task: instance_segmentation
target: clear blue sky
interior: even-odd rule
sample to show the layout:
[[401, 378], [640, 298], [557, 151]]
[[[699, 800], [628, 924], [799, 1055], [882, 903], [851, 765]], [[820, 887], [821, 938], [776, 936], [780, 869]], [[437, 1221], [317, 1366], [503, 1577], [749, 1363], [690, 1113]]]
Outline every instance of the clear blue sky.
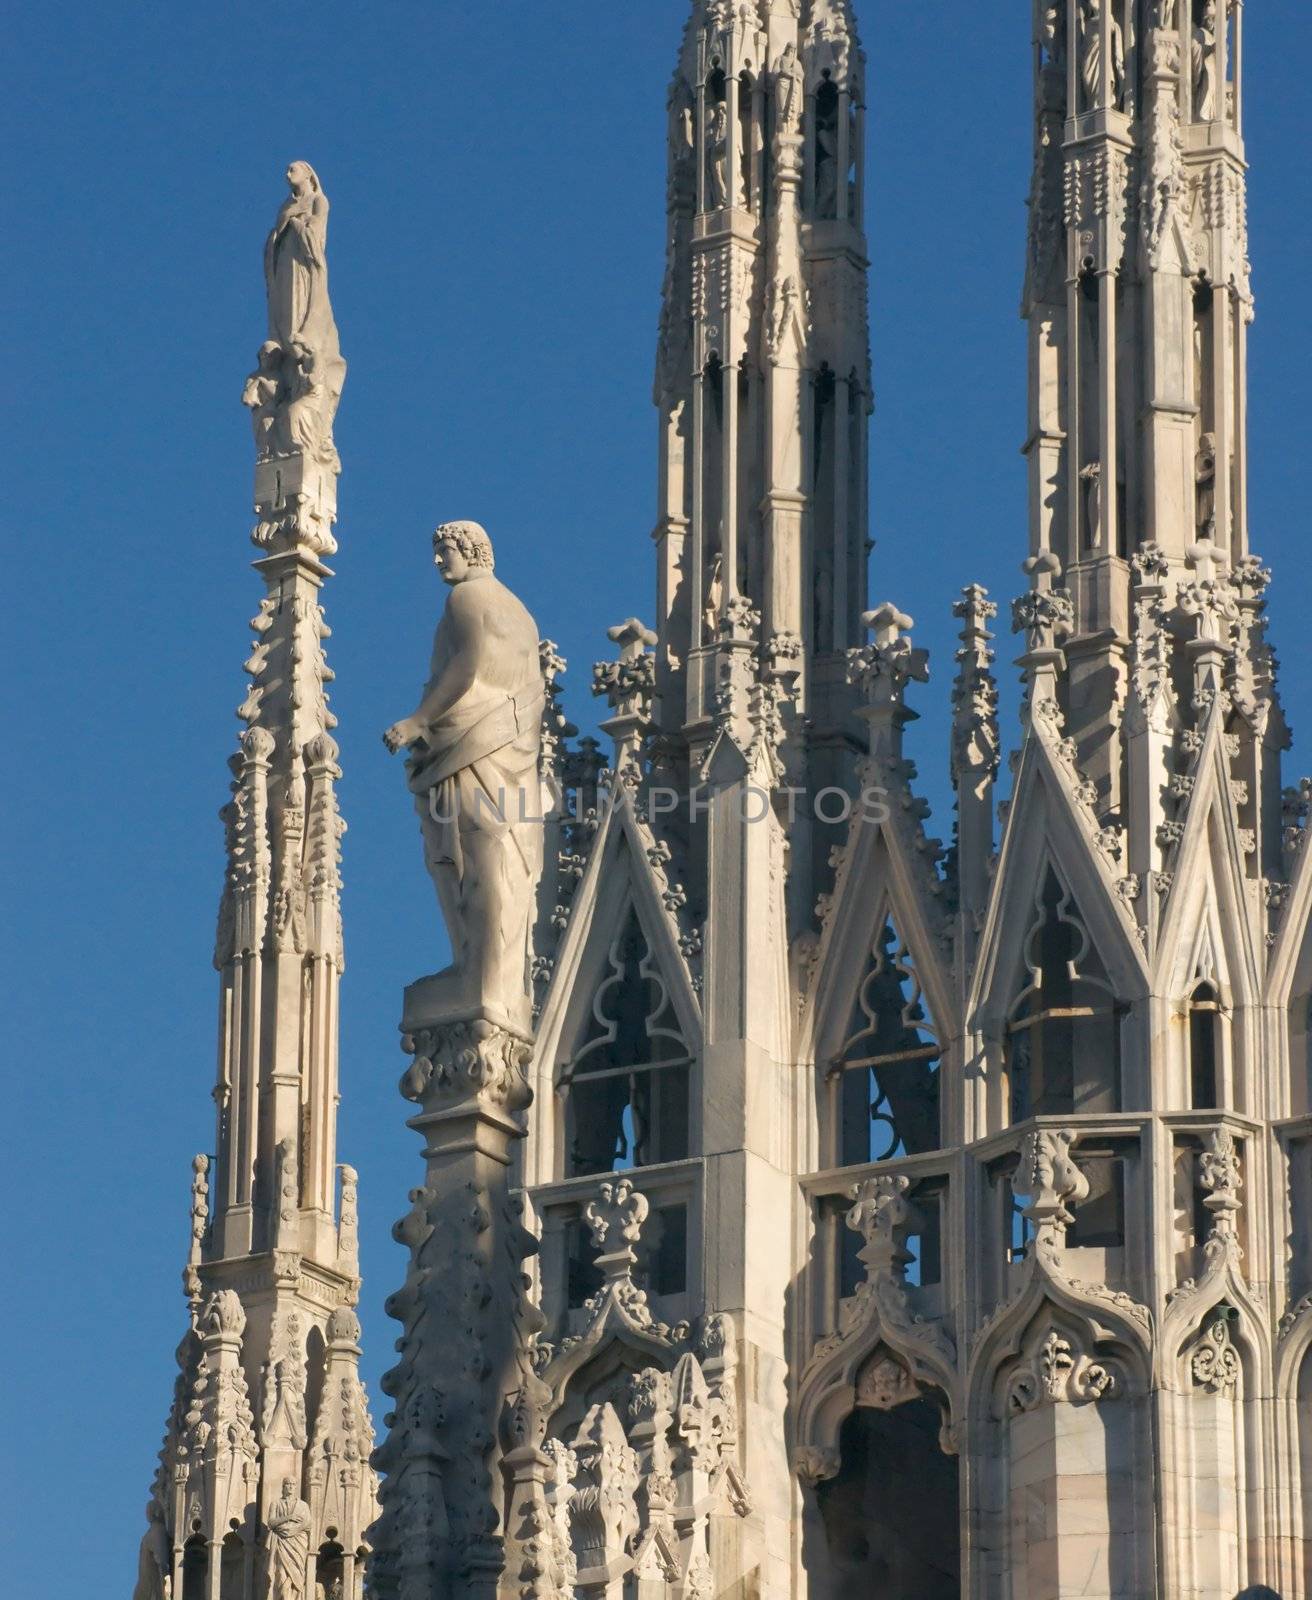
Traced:
[[[568, 658], [575, 720], [595, 719], [586, 684], [610, 622], [651, 612], [656, 429], [649, 399], [664, 238], [664, 94], [685, 12], [683, 0], [566, 7], [543, 0], [303, 5], [29, 4], [9, 6], [4, 91], [5, 594], [5, 1153], [0, 1168], [8, 1309], [0, 1324], [6, 1592], [23, 1600], [128, 1593], [180, 1337], [190, 1155], [211, 1148], [216, 979], [209, 966], [221, 865], [218, 821], [258, 581], [247, 565], [252, 446], [239, 392], [264, 328], [260, 253], [290, 158], [311, 159], [330, 194], [332, 291], [350, 370], [336, 434], [344, 462], [336, 580], [328, 592], [347, 815], [341, 1153], [362, 1171], [366, 1371], [374, 1399], [395, 1331], [380, 1309], [403, 1267], [388, 1232], [420, 1170], [417, 1140], [404, 1129], [395, 1027], [402, 984], [437, 964], [441, 934], [401, 778], [378, 736], [413, 705], [440, 596], [426, 553], [436, 520], [475, 515], [494, 533], [500, 568]], [[1020, 588], [1025, 539], [1023, 327], [1017, 319], [1030, 156], [1029, 3], [867, 4], [874, 363], [873, 593], [913, 613], [936, 670], [911, 737], [943, 834], [952, 598], [967, 580], [983, 580], [1004, 604]], [[1249, 7], [1247, 41], [1252, 244], [1259, 315], [1251, 345], [1254, 544], [1277, 571], [1272, 608], [1295, 732], [1312, 685], [1306, 648], [1309, 313], [1308, 70], [1312, 13], [1305, 0]], [[1017, 701], [1006, 665], [1008, 731]]]

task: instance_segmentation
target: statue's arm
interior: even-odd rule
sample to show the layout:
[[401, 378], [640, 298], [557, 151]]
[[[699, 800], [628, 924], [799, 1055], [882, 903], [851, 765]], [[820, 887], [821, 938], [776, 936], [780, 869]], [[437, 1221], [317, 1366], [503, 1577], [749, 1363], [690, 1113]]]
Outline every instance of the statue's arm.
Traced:
[[412, 715], [393, 725], [383, 735], [385, 744], [393, 752], [416, 743], [475, 686], [478, 677], [484, 634], [476, 598], [463, 592], [464, 585], [452, 590], [442, 625], [448, 634], [449, 648], [447, 664]]

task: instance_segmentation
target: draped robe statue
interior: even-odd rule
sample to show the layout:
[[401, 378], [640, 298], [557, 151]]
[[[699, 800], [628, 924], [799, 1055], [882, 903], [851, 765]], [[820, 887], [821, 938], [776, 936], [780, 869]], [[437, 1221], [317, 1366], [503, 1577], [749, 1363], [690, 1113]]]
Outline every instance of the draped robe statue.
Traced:
[[256, 370], [248, 379], [242, 402], [251, 409], [260, 459], [298, 452], [335, 468], [332, 427], [347, 371], [328, 293], [326, 246], [329, 203], [314, 169], [302, 160], [288, 166], [286, 176], [291, 192], [282, 205], [265, 245], [264, 262], [269, 333]]
[[294, 1480], [283, 1479], [281, 1496], [269, 1512], [267, 1528], [267, 1551], [270, 1600], [305, 1600], [310, 1537], [311, 1516], [308, 1506], [297, 1495]]
[[491, 541], [476, 523], [443, 525], [434, 536], [434, 560], [452, 591], [435, 635], [430, 676], [419, 708], [383, 735], [390, 750], [409, 749], [409, 784], [421, 819], [426, 865], [435, 884], [452, 947], [452, 966], [408, 988], [403, 1026], [416, 1028], [446, 1021], [479, 1019], [531, 1037], [529, 942], [542, 866], [544, 798], [538, 770], [544, 695], [537, 626], [523, 604], [494, 576]]

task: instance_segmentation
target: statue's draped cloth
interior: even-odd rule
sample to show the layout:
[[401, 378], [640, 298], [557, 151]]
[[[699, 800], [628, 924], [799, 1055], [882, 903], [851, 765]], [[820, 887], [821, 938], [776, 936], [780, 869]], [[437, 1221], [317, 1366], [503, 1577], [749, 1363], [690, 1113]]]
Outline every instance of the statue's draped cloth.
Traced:
[[[525, 647], [484, 652], [476, 681], [427, 733], [411, 754], [409, 783], [421, 821], [427, 867], [434, 881], [452, 943], [452, 962], [445, 994], [453, 1004], [465, 1000], [482, 1011], [521, 1027], [527, 1026], [528, 956], [536, 886], [542, 869], [544, 798], [538, 763], [545, 697], [533, 623], [518, 602], [497, 584], [502, 605], [513, 608]], [[430, 690], [450, 667], [454, 652], [445, 625], [439, 626], [431, 662]]]

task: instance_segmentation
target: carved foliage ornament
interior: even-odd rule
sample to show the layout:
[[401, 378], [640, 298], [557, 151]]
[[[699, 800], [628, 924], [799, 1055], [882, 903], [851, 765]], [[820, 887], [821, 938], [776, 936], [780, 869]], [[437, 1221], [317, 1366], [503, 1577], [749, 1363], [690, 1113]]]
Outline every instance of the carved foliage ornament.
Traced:
[[1074, 1334], [1049, 1326], [1030, 1353], [1011, 1374], [1005, 1390], [1005, 1405], [1009, 1413], [1018, 1414], [1034, 1410], [1044, 1405], [1088, 1402], [1114, 1398], [1119, 1391], [1118, 1379], [1112, 1367], [1094, 1360], [1084, 1352]]

